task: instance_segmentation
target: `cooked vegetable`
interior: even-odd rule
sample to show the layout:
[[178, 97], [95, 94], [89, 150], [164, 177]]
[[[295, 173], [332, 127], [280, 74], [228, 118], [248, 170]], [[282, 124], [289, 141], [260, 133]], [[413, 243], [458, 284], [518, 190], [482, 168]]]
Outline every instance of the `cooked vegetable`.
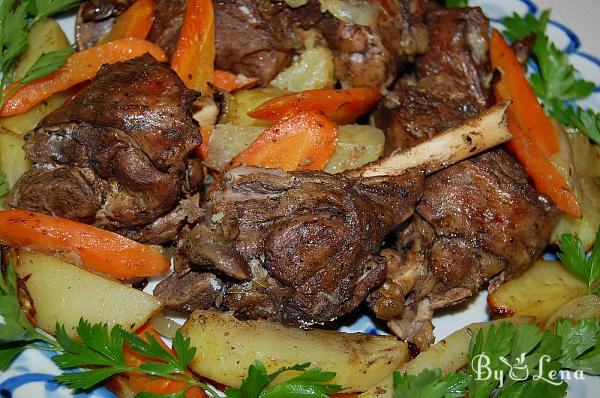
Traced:
[[172, 61], [172, 68], [176, 71], [187, 87], [202, 91], [206, 90], [208, 82], [212, 79], [216, 52], [215, 41], [214, 10], [212, 0], [188, 0], [187, 6], [176, 49]]
[[282, 71], [272, 80], [270, 84], [280, 89], [295, 92], [314, 89], [318, 89], [333, 88], [335, 83], [334, 72], [334, 58], [331, 50], [323, 47], [311, 47], [306, 49], [300, 54], [299, 58], [292, 63], [292, 65]]
[[60, 25], [54, 19], [48, 18], [42, 18], [32, 25], [29, 34], [27, 42], [27, 49], [17, 60], [13, 79], [18, 80], [22, 79], [37, 60], [45, 53], [63, 49], [71, 46], [68, 40]]
[[[600, 176], [600, 154], [597, 146], [591, 144], [585, 135], [574, 133], [567, 133], [570, 152], [570, 161], [566, 166], [572, 175], [574, 189], [580, 204], [583, 215], [581, 219], [565, 214], [562, 215], [553, 233], [552, 242], [558, 243], [562, 234], [570, 233], [582, 240], [585, 251], [590, 250], [594, 243], [597, 229], [600, 224], [600, 186], [594, 177]], [[555, 158], [553, 163], [557, 163]]]
[[565, 105], [565, 101], [586, 98], [591, 94], [596, 84], [592, 82], [577, 78], [577, 71], [571, 63], [567, 54], [557, 49], [545, 34], [545, 30], [549, 19], [550, 11], [545, 9], [540, 15], [539, 19], [531, 14], [521, 16], [515, 13], [502, 21], [506, 28], [505, 33], [510, 40], [519, 40], [535, 32], [536, 37], [532, 51], [540, 73], [531, 73], [530, 82], [537, 95], [543, 99], [546, 111], [566, 125], [576, 127], [581, 132], [600, 145], [600, 115], [591, 109], [583, 109], [578, 106]]
[[248, 113], [249, 116], [257, 119], [273, 121], [280, 119], [283, 116], [291, 113], [305, 111], [320, 111], [339, 124], [346, 124], [351, 123], [369, 111], [377, 102], [380, 96], [378, 88], [357, 87], [348, 89], [337, 90], [329, 89], [303, 91], [295, 94], [288, 94], [277, 97], [270, 100]]
[[232, 167], [240, 165], [248, 165], [282, 169], [287, 171], [292, 170], [318, 170], [323, 168], [330, 159], [334, 151], [338, 133], [337, 125], [321, 113], [316, 111], [306, 111], [285, 116], [275, 124], [262, 132], [252, 144], [232, 160]]
[[[33, 25], [30, 30], [27, 45], [27, 50], [18, 58], [15, 70], [15, 79], [18, 80], [23, 78], [32, 66], [42, 54], [66, 48], [70, 46], [69, 42], [60, 26], [55, 20], [48, 18], [42, 18]], [[9, 117], [0, 118], [0, 124], [5, 128], [16, 134], [23, 134], [34, 129], [44, 116], [61, 106], [64, 102], [72, 96], [72, 92], [68, 91], [55, 94], [44, 101], [36, 105], [27, 112]]]
[[558, 309], [548, 320], [545, 325], [545, 329], [553, 330], [557, 322], [561, 319], [565, 319], [575, 323], [578, 321], [586, 319], [600, 319], [600, 297], [597, 295], [587, 295], [585, 296], [579, 297], [569, 302]]
[[351, 169], [355, 169], [378, 159], [383, 155], [385, 142], [385, 134], [379, 129], [369, 125], [343, 125], [338, 127], [339, 133], [337, 142], [334, 153], [324, 169], [327, 173], [337, 173]]
[[[166, 56], [160, 48], [147, 41], [135, 38], [121, 39], [72, 54], [59, 70], [47, 77], [36, 80], [20, 88], [8, 100], [2, 109], [1, 116], [7, 116], [25, 112], [37, 104], [54, 94], [67, 89], [77, 84], [93, 78], [103, 64], [110, 64], [135, 58], [148, 52], [159, 61], [166, 61]], [[12, 89], [9, 86], [7, 93]]]
[[81, 317], [95, 323], [118, 324], [127, 330], [134, 330], [143, 325], [151, 316], [162, 308], [162, 302], [156, 297], [115, 281], [109, 280], [51, 256], [35, 253], [21, 251], [8, 257], [14, 266], [17, 275], [23, 280], [29, 294], [34, 315], [35, 325], [54, 335], [57, 323], [61, 324], [70, 336], [76, 336], [76, 328]]
[[[426, 370], [439, 369], [442, 377], [462, 369], [467, 365], [467, 354], [472, 337], [479, 329], [488, 330], [491, 325], [499, 325], [504, 322], [519, 325], [535, 321], [534, 317], [516, 317], [488, 322], [475, 323], [465, 326], [422, 352], [415, 358], [403, 364], [399, 369], [401, 372], [413, 375], [417, 375]], [[389, 375], [386, 379], [362, 394], [361, 393], [360, 398], [383, 398], [392, 397], [393, 383], [392, 375]]]
[[233, 92], [239, 90], [248, 88], [255, 85], [258, 81], [258, 79], [253, 77], [247, 77], [243, 75], [236, 75], [227, 71], [217, 69], [213, 71], [212, 84], [220, 89], [229, 92]]
[[190, 364], [191, 369], [203, 376], [229, 386], [239, 387], [246, 373], [246, 366], [256, 360], [261, 361], [269, 372], [283, 366], [291, 366], [297, 363], [311, 363], [315, 366], [325, 369], [336, 369], [338, 375], [329, 382], [346, 386], [346, 392], [366, 390], [384, 378], [406, 360], [408, 353], [406, 344], [392, 337], [361, 334], [349, 334], [325, 330], [303, 330], [263, 320], [247, 321], [238, 321], [232, 314], [210, 311], [197, 311], [192, 314], [183, 327], [183, 334], [191, 339], [191, 345], [197, 348], [196, 355]]
[[[0, 69], [1, 75], [0, 88], [3, 92], [0, 98], [1, 107], [19, 85], [13, 85], [11, 89], [4, 89], [14, 81], [15, 63], [18, 57], [27, 50], [29, 30], [34, 24], [45, 17], [67, 10], [76, 4], [80, 0], [65, 0], [61, 1], [43, 0], [37, 0], [33, 2], [9, 0], [4, 0], [0, 6], [0, 17], [2, 34], [0, 36]], [[68, 50], [60, 50], [58, 55], [54, 51], [37, 56], [31, 61], [31, 65], [38, 66], [34, 74], [29, 67], [21, 72], [23, 81], [29, 78], [38, 78], [55, 71], [64, 63], [64, 57], [59, 55], [65, 54]]]
[[[162, 377], [156, 377], [131, 371], [127, 371], [114, 376], [106, 382], [107, 387], [121, 398], [134, 398], [137, 393], [145, 392], [155, 394], [170, 394], [185, 391], [183, 396], [189, 398], [203, 398], [208, 397], [200, 387], [192, 387], [186, 390], [187, 384], [181, 381]], [[148, 335], [152, 336], [162, 349], [169, 352], [173, 355], [175, 354], [164, 342], [157, 332], [151, 327], [145, 325], [135, 332], [144, 342], [149, 343]], [[140, 368], [146, 360], [147, 356], [133, 350], [125, 344], [123, 352], [125, 361], [129, 367]]]
[[549, 196], [562, 211], [579, 218], [582, 214], [580, 206], [572, 188], [551, 162], [550, 158], [561, 150], [556, 131], [550, 119], [544, 112], [528, 82], [514, 53], [497, 30], [493, 30], [490, 45], [490, 56], [492, 64], [500, 73], [500, 78], [494, 86], [495, 95], [497, 100], [512, 100], [513, 104], [509, 108], [508, 121], [510, 130], [514, 137], [507, 145], [517, 158], [525, 167], [532, 179], [537, 190]]
[[264, 130], [264, 127], [252, 126], [247, 126], [231, 124], [217, 124], [211, 131], [207, 141], [206, 150], [205, 165], [212, 169], [221, 171], [225, 170], [234, 157], [241, 153], [253, 143], [261, 134]]
[[551, 315], [560, 307], [574, 299], [587, 293], [587, 285], [557, 261], [538, 260], [533, 266], [520, 276], [503, 284], [488, 296], [488, 303], [491, 314], [502, 316], [534, 316], [539, 324], [544, 324]]
[[220, 123], [230, 123], [238, 125], [259, 126], [267, 126], [271, 124], [270, 122], [256, 119], [249, 116], [248, 113], [265, 102], [273, 98], [286, 94], [283, 90], [273, 87], [265, 87], [248, 90], [242, 90], [235, 93], [227, 102], [225, 113], [221, 118]]
[[600, 277], [600, 227], [598, 227], [593, 251], [591, 256], [587, 257], [581, 240], [569, 234], [563, 234], [558, 244], [560, 251], [557, 255], [565, 266], [587, 284], [587, 290], [588, 294], [599, 294], [600, 290], [595, 286]]
[[109, 33], [98, 41], [98, 45], [110, 42], [119, 39], [130, 37], [145, 39], [151, 29], [154, 19], [154, 15], [156, 11], [156, 2], [153, 0], [137, 0], [124, 12], [118, 16]]
[[22, 136], [18, 136], [6, 131], [0, 130], [0, 170], [5, 176], [8, 184], [11, 188], [16, 182], [31, 166], [31, 162], [25, 157], [25, 153], [22, 148], [24, 141]]
[[7, 181], [6, 180], [6, 175], [0, 172], [0, 198], [7, 194], [9, 191], [10, 187]]
[[320, 0], [321, 4], [321, 10], [329, 12], [337, 18], [345, 22], [358, 25], [371, 26], [377, 22], [378, 12], [379, 10], [377, 5], [365, 0]]
[[79, 257], [82, 266], [88, 270], [105, 274], [117, 279], [128, 279], [140, 277], [161, 275], [169, 270], [169, 260], [162, 256], [157, 250], [136, 242], [117, 234], [73, 221], [38, 213], [22, 210], [0, 211], [0, 244], [8, 245], [17, 248], [27, 248], [38, 252], [50, 254], [55, 252], [70, 253]]

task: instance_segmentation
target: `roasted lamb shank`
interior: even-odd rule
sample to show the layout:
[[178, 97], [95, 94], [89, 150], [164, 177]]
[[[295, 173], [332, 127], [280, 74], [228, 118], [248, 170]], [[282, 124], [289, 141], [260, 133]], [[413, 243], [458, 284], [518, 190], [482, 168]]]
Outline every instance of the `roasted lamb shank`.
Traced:
[[198, 159], [190, 158], [191, 151], [200, 143], [197, 127], [192, 120], [191, 105], [199, 94], [188, 89], [170, 68], [147, 55], [133, 60], [103, 67], [89, 86], [60, 108], [47, 116], [35, 130], [26, 135], [24, 146], [27, 158], [33, 162], [32, 168], [21, 177], [11, 192], [8, 202], [12, 207], [42, 212], [87, 223], [123, 234], [142, 242], [161, 243], [174, 238], [187, 215], [193, 218], [193, 206], [185, 198], [197, 192], [203, 181], [203, 167]]

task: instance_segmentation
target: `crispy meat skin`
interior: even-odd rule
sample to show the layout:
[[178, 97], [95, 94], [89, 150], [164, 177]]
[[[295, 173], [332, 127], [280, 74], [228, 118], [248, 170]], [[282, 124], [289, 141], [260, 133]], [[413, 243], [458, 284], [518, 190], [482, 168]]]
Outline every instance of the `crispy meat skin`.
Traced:
[[[414, 204], [421, 194], [421, 174], [412, 174], [401, 177], [354, 179], [317, 172], [285, 172], [242, 167], [228, 171], [205, 207], [207, 214], [203, 222], [184, 232], [176, 254], [181, 269], [188, 267], [199, 273], [214, 272], [229, 283], [221, 305], [249, 317], [261, 317], [303, 326], [330, 321], [354, 309], [371, 291], [383, 282], [386, 272], [386, 260], [377, 254], [384, 236], [412, 213]], [[167, 296], [165, 285], [176, 285], [173, 275], [160, 284], [155, 293]]]
[[170, 68], [145, 55], [134, 60], [104, 67], [88, 87], [61, 108], [48, 115], [35, 130], [26, 136], [25, 152], [34, 165], [16, 184], [10, 195], [10, 206], [32, 210], [81, 221], [128, 235], [134, 235], [141, 241], [155, 242], [173, 238], [181, 223], [173, 223], [173, 214], [169, 218], [171, 230], [161, 225], [161, 231], [154, 234], [149, 230], [144, 234], [137, 233], [175, 209], [178, 201], [185, 193], [194, 193], [203, 179], [201, 165], [187, 159], [191, 151], [201, 142], [191, 116], [191, 104], [198, 94], [186, 88]]

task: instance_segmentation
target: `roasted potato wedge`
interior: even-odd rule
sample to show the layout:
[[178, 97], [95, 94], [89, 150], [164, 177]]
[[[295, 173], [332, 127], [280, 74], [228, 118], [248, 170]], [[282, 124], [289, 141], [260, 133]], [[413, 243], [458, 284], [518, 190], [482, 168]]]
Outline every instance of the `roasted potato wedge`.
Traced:
[[553, 331], [555, 322], [559, 319], [567, 319], [575, 322], [580, 320], [594, 318], [600, 319], [600, 297], [596, 295], [588, 295], [576, 298], [558, 309], [548, 320], [546, 324], [546, 328]]
[[335, 150], [330, 160], [323, 170], [329, 173], [338, 173], [350, 169], [354, 169], [376, 160], [383, 155], [385, 142], [385, 134], [379, 129], [369, 125], [342, 125], [338, 127], [339, 134]]
[[[480, 329], [486, 330], [493, 324], [499, 325], [503, 322], [509, 322], [515, 325], [534, 322], [536, 318], [530, 317], [514, 317], [490, 322], [474, 323], [466, 326], [433, 345], [412, 360], [403, 364], [398, 370], [402, 372], [407, 372], [410, 374], [417, 374], [426, 369], [440, 368], [444, 375], [464, 368], [467, 364], [467, 354], [472, 336]], [[391, 373], [387, 378], [383, 380], [374, 387], [359, 396], [361, 398], [391, 398], [393, 395], [393, 382]]]
[[332, 383], [339, 384], [347, 388], [346, 392], [365, 391], [387, 376], [408, 358], [407, 345], [393, 337], [354, 333], [344, 333], [326, 330], [302, 330], [263, 320], [243, 321], [237, 320], [232, 314], [212, 311], [196, 311], [188, 319], [182, 329], [183, 334], [191, 339], [191, 345], [197, 348], [196, 355], [189, 368], [202, 376], [228, 386], [238, 387], [247, 374], [248, 365], [260, 359], [270, 373], [283, 366], [311, 362], [313, 366], [328, 370], [334, 370], [338, 373]]
[[223, 171], [233, 158], [244, 150], [254, 142], [264, 129], [263, 127], [255, 126], [228, 124], [217, 124], [213, 129], [208, 142], [208, 156], [205, 160], [205, 165], [212, 169]]
[[586, 294], [587, 290], [586, 284], [575, 276], [558, 261], [546, 261], [540, 259], [528, 270], [520, 276], [502, 285], [488, 296], [488, 305], [491, 313], [497, 316], [534, 316], [539, 324], [544, 324], [556, 310], [565, 304], [576, 298]]
[[23, 280], [30, 297], [35, 316], [35, 325], [50, 333], [54, 333], [56, 322], [64, 325], [68, 335], [76, 336], [76, 329], [81, 317], [92, 323], [104, 322], [110, 325], [120, 324], [126, 330], [135, 330], [146, 322], [151, 316], [162, 308], [162, 302], [156, 297], [115, 281], [109, 280], [54, 257], [40, 254], [20, 251], [8, 256], [8, 260], [13, 263], [18, 276]]

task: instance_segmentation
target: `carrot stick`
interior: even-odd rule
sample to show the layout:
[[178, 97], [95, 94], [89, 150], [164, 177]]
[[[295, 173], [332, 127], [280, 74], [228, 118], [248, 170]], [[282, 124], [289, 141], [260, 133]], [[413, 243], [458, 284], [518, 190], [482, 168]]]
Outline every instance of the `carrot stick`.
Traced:
[[213, 71], [212, 84], [221, 89], [228, 92], [232, 92], [243, 89], [247, 89], [253, 86], [257, 83], [259, 79], [252, 77], [248, 77], [241, 75], [236, 75], [227, 71], [217, 69]]
[[202, 127], [200, 129], [200, 134], [202, 138], [202, 144], [197, 147], [196, 147], [195, 151], [199, 158], [205, 160], [208, 156], [208, 146], [211, 134], [212, 134], [212, 128]]
[[151, 29], [153, 23], [156, 10], [156, 4], [154, 0], [137, 0], [122, 14], [117, 18], [112, 28], [108, 34], [100, 39], [97, 44], [104, 44], [122, 38], [133, 37], [141, 39], [145, 39]]
[[[127, 389], [134, 393], [139, 393], [144, 392], [158, 394], [171, 394], [179, 392], [186, 388], [186, 384], [180, 381], [168, 379], [160, 377], [153, 377], [146, 375], [133, 372], [125, 372], [125, 374], [113, 376], [107, 383], [108, 388], [118, 393], [123, 386], [121, 384], [125, 385]], [[140, 367], [148, 358], [131, 350], [129, 347], [125, 346], [124, 351], [124, 358], [127, 365], [134, 367]], [[158, 333], [152, 327], [145, 325], [136, 332], [143, 340], [148, 341], [147, 333], [153, 337], [167, 350], [172, 351], [164, 342]], [[201, 388], [193, 387], [184, 392], [184, 396], [190, 398], [206, 398], [207, 396]]]
[[309, 90], [297, 93], [283, 95], [272, 99], [264, 103], [247, 114], [251, 117], [262, 120], [276, 120], [287, 114], [294, 112], [314, 110], [320, 111], [339, 124], [346, 124], [354, 122], [355, 120], [369, 111], [377, 102], [380, 96], [378, 88], [358, 87], [356, 88], [344, 89], [340, 90], [330, 89]]
[[508, 110], [508, 128], [514, 137], [506, 146], [524, 166], [537, 190], [551, 198], [560, 210], [577, 218], [582, 218], [582, 213], [576, 195], [566, 179], [551, 162], [551, 156], [561, 151], [557, 133], [550, 119], [545, 113], [529, 84], [513, 51], [498, 31], [494, 29], [490, 45], [490, 55], [492, 64], [500, 73], [500, 78], [494, 85], [494, 93], [497, 100], [509, 99], [514, 101]]
[[255, 141], [245, 150], [232, 160], [232, 166], [245, 165], [259, 166], [269, 168], [279, 168], [286, 171], [295, 170], [319, 170], [325, 166], [334, 152], [338, 134], [337, 125], [331, 120], [321, 113], [316, 111], [306, 111], [285, 116], [278, 122], [261, 133]]
[[163, 274], [169, 270], [171, 263], [156, 250], [115, 233], [104, 230], [70, 220], [24, 210], [0, 211], [0, 244], [21, 248], [27, 248], [41, 253], [50, 254], [58, 252], [70, 252], [79, 256], [83, 267], [88, 270], [104, 274], [117, 279], [130, 279], [140, 277], [155, 276]]
[[[47, 76], [32, 82], [19, 89], [8, 100], [0, 113], [0, 116], [7, 116], [22, 113], [54, 94], [65, 90], [85, 81], [93, 78], [104, 64], [111, 64], [132, 59], [149, 52], [158, 61], [164, 62], [168, 59], [163, 50], [154, 44], [138, 38], [124, 38], [78, 52], [71, 55], [59, 70]], [[11, 85], [5, 90], [6, 94], [11, 91], [13, 86]]]
[[211, 0], [188, 0], [187, 7], [179, 38], [172, 61], [172, 68], [176, 71], [187, 87], [201, 91], [207, 89], [207, 83], [212, 79], [216, 52], [215, 39], [214, 12]]

